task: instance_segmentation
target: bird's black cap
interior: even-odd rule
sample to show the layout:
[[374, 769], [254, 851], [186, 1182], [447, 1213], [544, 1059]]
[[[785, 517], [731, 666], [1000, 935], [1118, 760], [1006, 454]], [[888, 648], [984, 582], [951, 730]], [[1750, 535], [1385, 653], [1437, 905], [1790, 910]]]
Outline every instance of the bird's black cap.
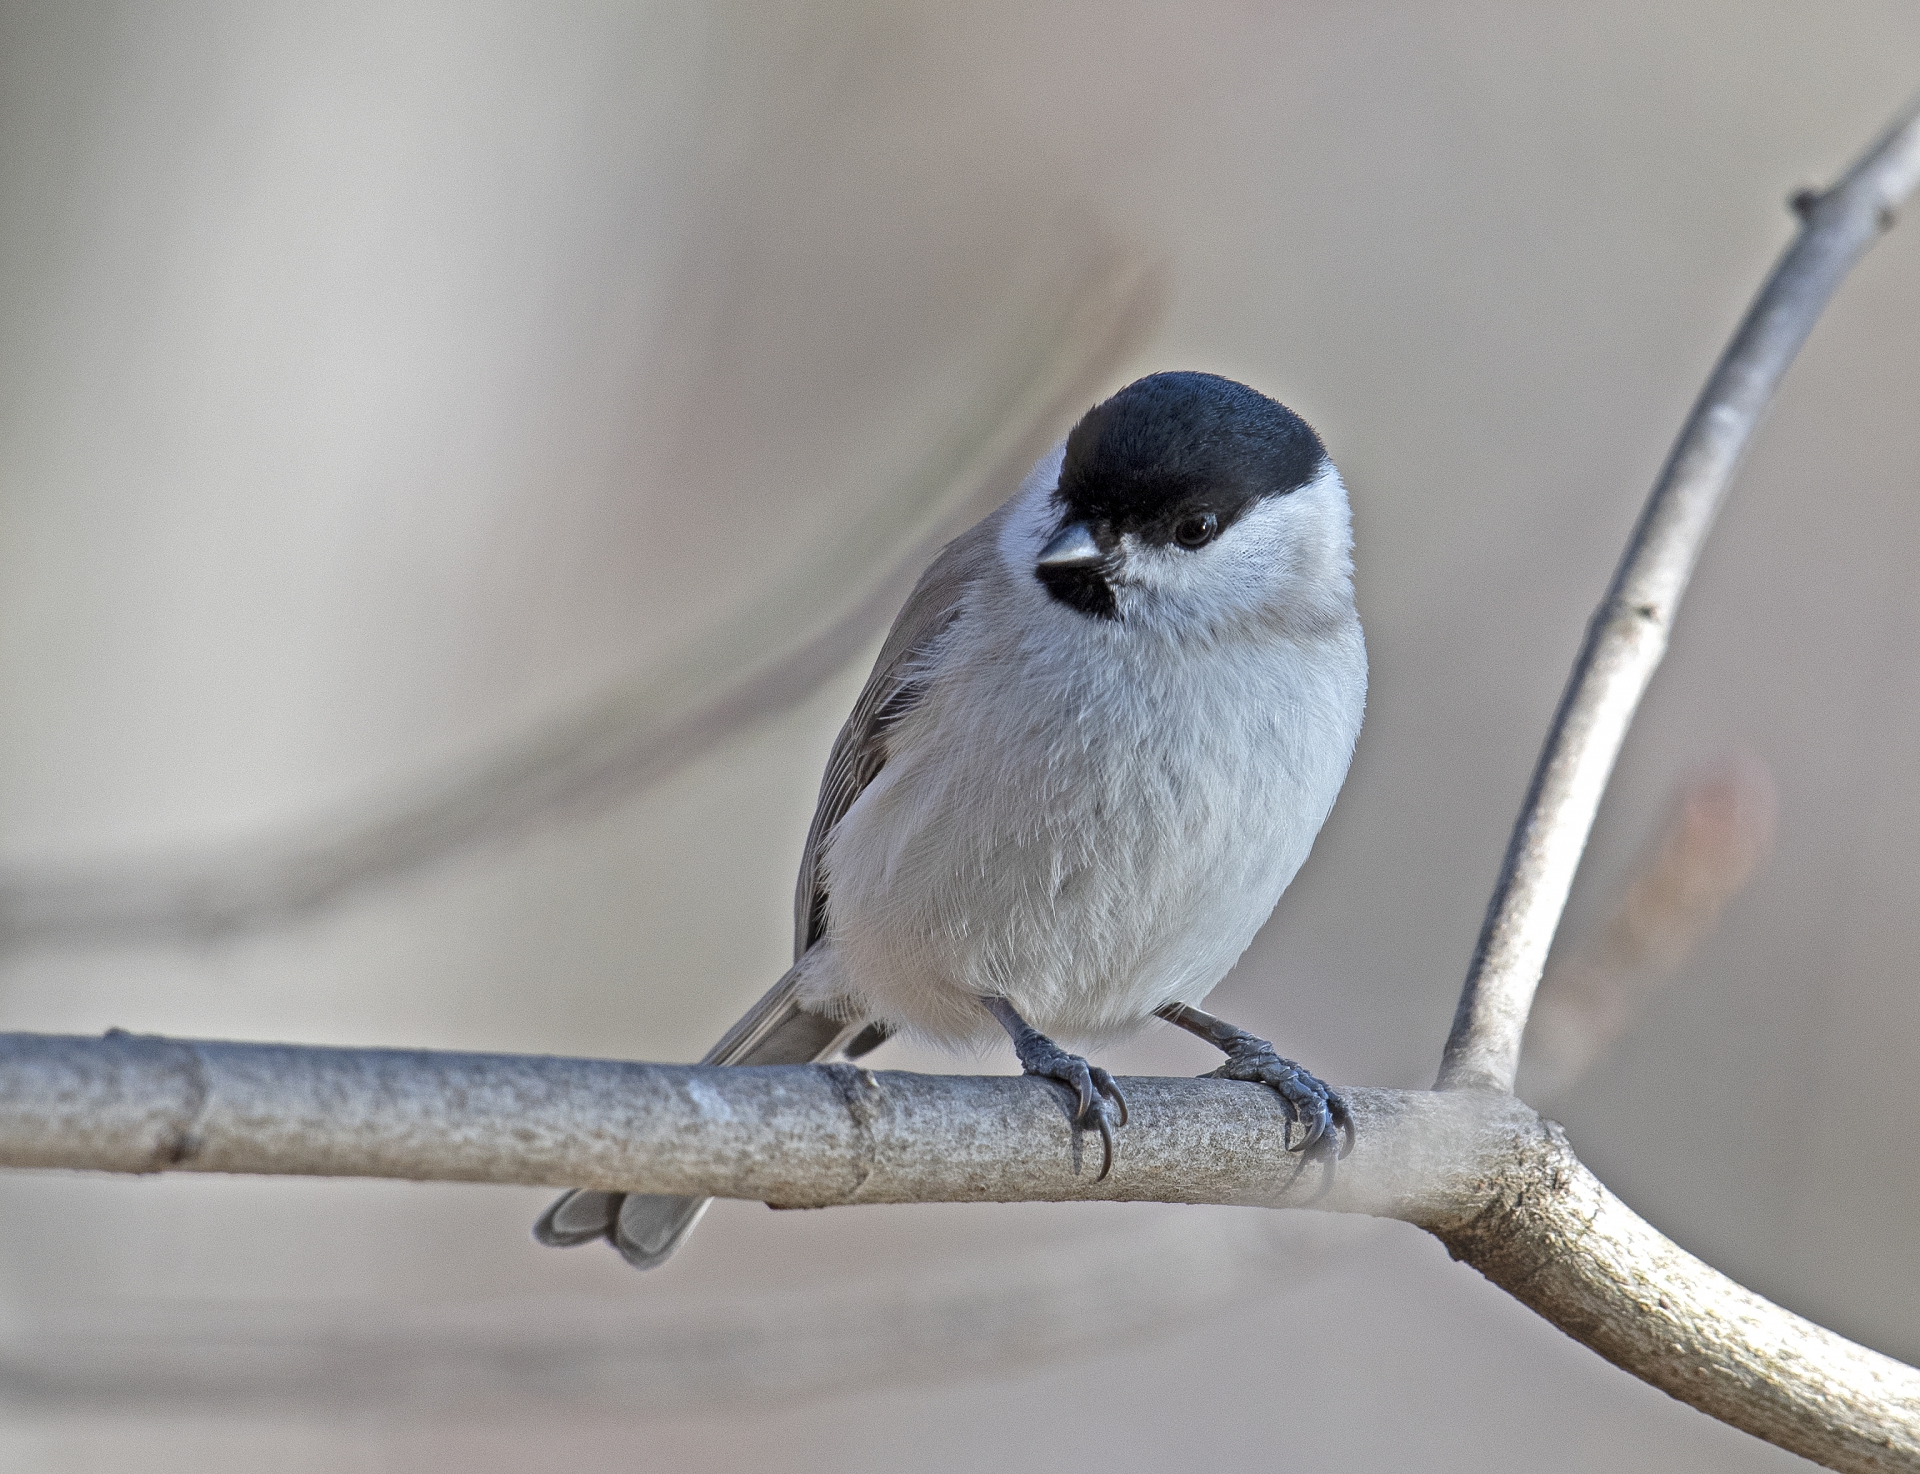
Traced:
[[1163, 541], [1181, 518], [1197, 512], [1213, 512], [1223, 529], [1259, 498], [1289, 493], [1312, 480], [1326, 457], [1316, 432], [1285, 406], [1240, 383], [1207, 373], [1174, 370], [1139, 379], [1088, 411], [1068, 436], [1057, 494], [1068, 521], [1085, 521], [1108, 537], [1128, 532]]

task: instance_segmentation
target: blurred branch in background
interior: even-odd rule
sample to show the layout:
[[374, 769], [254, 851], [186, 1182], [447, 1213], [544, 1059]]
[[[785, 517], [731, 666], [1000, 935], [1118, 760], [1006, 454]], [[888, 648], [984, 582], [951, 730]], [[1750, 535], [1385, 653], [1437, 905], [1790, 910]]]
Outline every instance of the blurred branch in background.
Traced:
[[1582, 1078], [1634, 1024], [1658, 990], [1678, 973], [1694, 950], [1714, 930], [1726, 905], [1750, 882], [1772, 849], [1778, 800], [1770, 769], [1754, 754], [1736, 751], [1684, 783], [1658, 839], [1636, 864], [1615, 910], [1595, 934], [1581, 938], [1550, 961], [1529, 1020], [1520, 1078], [1522, 1095], [1537, 1102], [1550, 1100]]
[[1309, 1282], [1355, 1248], [1351, 1235], [1335, 1240], [1314, 1221], [1255, 1212], [1197, 1215], [1168, 1212], [1076, 1234], [1071, 1244], [1035, 1246], [772, 1293], [626, 1298], [548, 1296], [401, 1312], [390, 1304], [315, 1307], [312, 1303], [115, 1305], [0, 1335], [0, 1401], [19, 1407], [93, 1406], [105, 1392], [119, 1409], [157, 1403], [172, 1412], [272, 1408], [494, 1413], [511, 1406], [670, 1414], [874, 1389], [1105, 1352]]
[[846, 502], [862, 510], [822, 545], [797, 551], [786, 579], [775, 580], [676, 654], [457, 774], [361, 810], [211, 854], [0, 872], [0, 949], [107, 941], [185, 941], [282, 924], [374, 884], [471, 848], [610, 805], [657, 783], [729, 733], [790, 709], [858, 655], [879, 632], [937, 548], [999, 503], [1074, 414], [1102, 391], [1155, 323], [1164, 293], [1161, 270], [1122, 245], [1082, 236], [1079, 253], [1053, 267], [1032, 300], [1012, 303], [1002, 315], [1013, 336], [970, 387], [951, 396], [952, 419], [926, 437], [927, 458], [907, 481]]

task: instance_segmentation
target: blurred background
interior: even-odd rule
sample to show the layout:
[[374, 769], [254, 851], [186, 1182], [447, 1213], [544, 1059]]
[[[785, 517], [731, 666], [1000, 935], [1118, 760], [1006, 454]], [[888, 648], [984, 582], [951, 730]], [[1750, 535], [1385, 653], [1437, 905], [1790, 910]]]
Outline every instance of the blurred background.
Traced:
[[[1153, 368], [1204, 368], [1251, 380], [1317, 425], [1351, 485], [1374, 694], [1352, 776], [1311, 862], [1213, 1005], [1335, 1081], [1427, 1086], [1511, 822], [1583, 628], [1689, 401], [1791, 227], [1786, 195], [1834, 177], [1920, 82], [1920, 11], [1905, 3], [975, 5], [0, 5], [0, 1027], [694, 1059], [786, 965], [792, 877], [825, 753], [906, 581], [1094, 398]], [[9, 1469], [982, 1469], [1066, 1461], [1115, 1471], [1225, 1464], [1330, 1470], [1785, 1469], [1794, 1461], [1617, 1373], [1400, 1224], [1216, 1208], [972, 1206], [787, 1212], [723, 1202], [667, 1270], [642, 1278], [601, 1249], [538, 1250], [527, 1231], [547, 1192], [358, 1182], [95, 1178], [0, 1177], [0, 1457]], [[1766, 1295], [1899, 1358], [1920, 1359], [1920, 988], [1920, 592], [1920, 224], [1873, 252], [1813, 334], [1733, 494], [1608, 798], [1550, 981], [1528, 1087], [1615, 1191], [1678, 1241]], [[1209, 1052], [1162, 1028], [1104, 1059], [1130, 1072], [1201, 1072]], [[885, 1046], [879, 1067], [1011, 1070]]]

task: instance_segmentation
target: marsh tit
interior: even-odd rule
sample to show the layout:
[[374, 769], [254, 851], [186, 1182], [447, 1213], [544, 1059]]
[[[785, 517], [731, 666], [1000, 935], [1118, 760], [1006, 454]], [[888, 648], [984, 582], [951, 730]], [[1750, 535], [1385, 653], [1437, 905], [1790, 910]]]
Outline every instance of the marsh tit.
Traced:
[[[1350, 511], [1344, 486], [1315, 433], [1289, 409], [1245, 386], [1211, 374], [1170, 371], [1139, 380], [1090, 410], [1005, 504], [941, 551], [910, 595], [830, 756], [798, 875], [794, 966], [705, 1058], [712, 1065], [797, 1063], [864, 1053], [893, 1031], [959, 1047], [1006, 1030], [1025, 1072], [1062, 1083], [1073, 1096], [1076, 1125], [1100, 1133], [1105, 1176], [1126, 1105], [1110, 1074], [1053, 1043], [1052, 1034], [1099, 1043], [1163, 1017], [1213, 1042], [1228, 1058], [1213, 1075], [1271, 1085], [1300, 1133], [1292, 1148], [1331, 1156], [1352, 1125], [1340, 1096], [1263, 1041], [1197, 1009], [1253, 938], [1304, 860], [1342, 785], [1362, 720], [1367, 660], [1352, 591]], [[705, 1200], [579, 1190], [559, 1198], [534, 1228], [540, 1242], [565, 1246], [605, 1237], [637, 1268], [661, 1263], [695, 1224]]]

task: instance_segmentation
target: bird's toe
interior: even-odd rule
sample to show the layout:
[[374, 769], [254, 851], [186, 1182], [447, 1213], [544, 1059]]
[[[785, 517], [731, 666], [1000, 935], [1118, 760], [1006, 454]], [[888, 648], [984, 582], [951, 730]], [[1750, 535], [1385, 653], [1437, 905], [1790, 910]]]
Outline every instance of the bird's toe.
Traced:
[[1102, 1164], [1096, 1182], [1109, 1175], [1114, 1158], [1114, 1129], [1126, 1124], [1128, 1116], [1126, 1100], [1110, 1072], [1056, 1046], [1045, 1049], [1032, 1049], [1021, 1059], [1025, 1074], [1058, 1082], [1073, 1092], [1076, 1106], [1073, 1121], [1075, 1129], [1097, 1131], [1102, 1143]]

